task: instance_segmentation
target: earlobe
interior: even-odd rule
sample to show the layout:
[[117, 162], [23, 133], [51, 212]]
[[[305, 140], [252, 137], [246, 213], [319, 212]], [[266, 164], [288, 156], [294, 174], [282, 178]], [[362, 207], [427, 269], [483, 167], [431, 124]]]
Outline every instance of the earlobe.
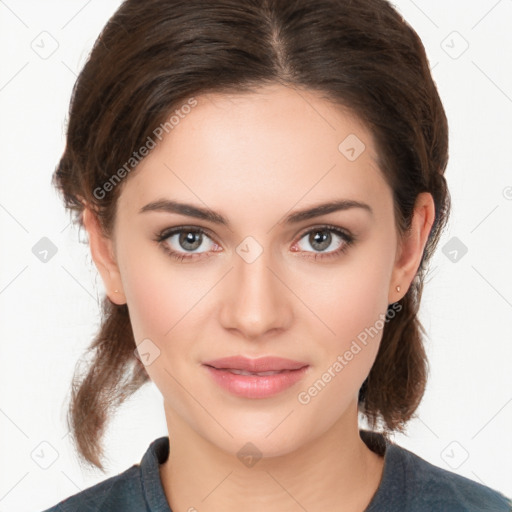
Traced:
[[[433, 224], [435, 216], [435, 206], [431, 193], [423, 192], [418, 195], [415, 204], [413, 218], [411, 222], [410, 230], [405, 234], [399, 245], [399, 253], [396, 260], [392, 275], [389, 292], [388, 303], [396, 302], [404, 296], [417, 273], [423, 254], [425, 246]], [[400, 283], [400, 288], [402, 291], [398, 294], [396, 288], [397, 283]]]
[[115, 258], [112, 240], [104, 236], [97, 217], [91, 209], [86, 207], [83, 212], [82, 217], [84, 226], [88, 234], [91, 256], [100, 274], [108, 296], [111, 301], [116, 304], [125, 304], [123, 288], [119, 268]]

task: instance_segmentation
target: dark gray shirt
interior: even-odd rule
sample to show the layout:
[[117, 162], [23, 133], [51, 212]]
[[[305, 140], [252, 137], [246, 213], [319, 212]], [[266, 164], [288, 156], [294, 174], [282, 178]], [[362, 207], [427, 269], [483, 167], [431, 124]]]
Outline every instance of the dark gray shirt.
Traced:
[[[433, 465], [411, 452], [387, 440], [380, 434], [360, 429], [361, 439], [375, 452], [385, 456], [382, 481], [365, 512], [512, 512], [512, 501], [497, 491], [474, 481]], [[165, 436], [157, 439], [151, 443], [141, 461], [117, 476], [111, 477], [68, 498], [43, 512], [172, 512], [165, 496], [159, 473], [159, 465], [167, 460], [169, 453], [169, 438]]]

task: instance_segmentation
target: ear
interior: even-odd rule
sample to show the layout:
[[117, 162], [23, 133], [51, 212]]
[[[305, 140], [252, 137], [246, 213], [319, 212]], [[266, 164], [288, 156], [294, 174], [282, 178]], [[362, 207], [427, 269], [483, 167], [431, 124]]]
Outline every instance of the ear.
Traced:
[[[425, 192], [419, 194], [415, 202], [413, 218], [411, 222], [410, 230], [404, 234], [404, 238], [399, 242], [399, 246], [392, 274], [388, 298], [388, 303], [390, 304], [398, 301], [405, 295], [418, 270], [423, 254], [424, 249], [435, 218], [435, 207], [432, 194]], [[400, 292], [395, 291], [398, 284], [401, 288]]]
[[84, 226], [88, 234], [91, 253], [92, 258], [100, 274], [109, 298], [115, 304], [121, 305], [126, 303], [120, 272], [117, 264], [112, 240], [104, 236], [97, 217], [91, 209], [86, 207], [82, 214], [82, 218]]

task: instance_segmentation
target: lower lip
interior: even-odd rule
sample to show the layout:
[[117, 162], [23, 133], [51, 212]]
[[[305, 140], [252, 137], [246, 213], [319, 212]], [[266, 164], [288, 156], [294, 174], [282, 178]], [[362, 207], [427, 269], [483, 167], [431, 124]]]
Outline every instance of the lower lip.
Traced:
[[277, 374], [264, 376], [250, 375], [240, 375], [232, 373], [227, 370], [218, 369], [210, 366], [204, 365], [207, 369], [215, 381], [223, 388], [235, 395], [247, 398], [266, 398], [278, 394], [296, 383], [303, 378], [308, 367], [306, 366], [296, 370], [287, 370]]

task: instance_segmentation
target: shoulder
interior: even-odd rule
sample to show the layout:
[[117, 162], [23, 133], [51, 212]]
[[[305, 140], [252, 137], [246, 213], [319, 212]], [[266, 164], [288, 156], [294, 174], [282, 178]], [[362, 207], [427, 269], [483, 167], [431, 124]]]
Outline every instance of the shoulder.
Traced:
[[483, 511], [496, 512], [512, 512], [512, 501], [496, 490], [465, 477], [433, 465], [415, 454], [394, 444], [394, 450], [398, 452], [403, 468], [407, 500], [411, 507], [406, 510], [449, 510], [453, 512], [479, 512]]
[[512, 512], [512, 501], [496, 490], [475, 481], [434, 465], [412, 452], [396, 444], [381, 432], [361, 430], [361, 437], [371, 450], [384, 456], [384, 466], [380, 485], [365, 512], [379, 512], [392, 510], [398, 512], [430, 512], [434, 511], [451, 512]]
[[159, 473], [159, 465], [167, 459], [169, 451], [169, 439], [167, 435], [152, 441], [139, 464], [135, 464], [120, 474], [106, 479], [62, 501], [43, 512], [95, 512], [106, 511], [145, 512], [152, 510], [171, 511], [166, 500]]
[[134, 465], [118, 475], [111, 477], [69, 497], [43, 512], [96, 512], [100, 510], [122, 510], [126, 512], [133, 511], [146, 511], [146, 506], [143, 499], [143, 494], [141, 486], [140, 473], [139, 465]]

